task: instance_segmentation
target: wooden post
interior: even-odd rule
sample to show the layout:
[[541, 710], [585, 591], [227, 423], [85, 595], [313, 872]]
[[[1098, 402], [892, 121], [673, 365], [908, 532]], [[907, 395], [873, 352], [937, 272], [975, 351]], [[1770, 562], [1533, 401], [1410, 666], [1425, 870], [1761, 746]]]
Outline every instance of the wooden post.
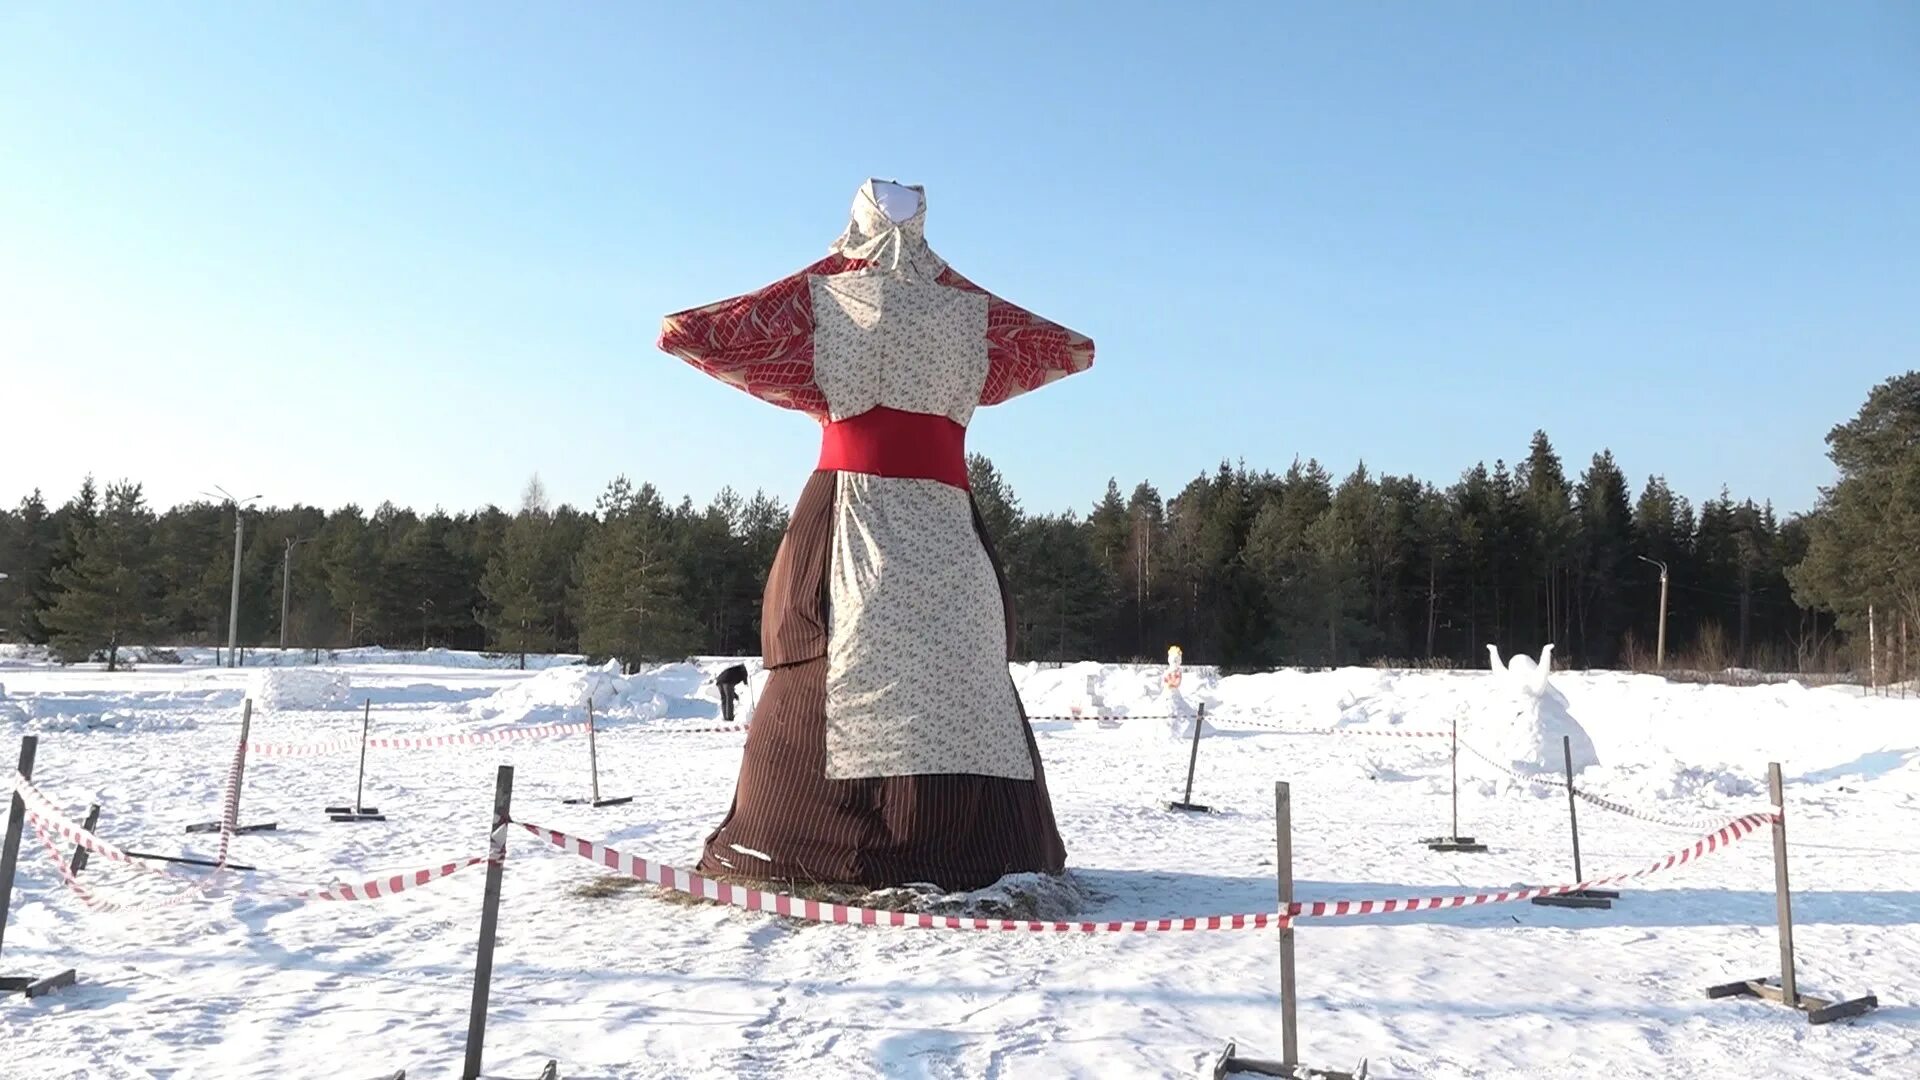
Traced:
[[506, 850], [513, 772], [512, 766], [503, 765], [498, 768], [489, 847], [489, 862], [484, 892], [479, 942], [462, 1080], [476, 1080], [480, 1074], [484, 1035]]
[[1209, 806], [1191, 803], [1191, 796], [1198, 751], [1205, 721], [1205, 703], [1199, 706], [1195, 722], [1185, 790], [1182, 800], [1168, 804], [1169, 809], [1174, 809], [1201, 812], [1209, 812]]
[[1768, 787], [1774, 813], [1772, 832], [1775, 867], [1776, 901], [1781, 968], [1781, 987], [1784, 1004], [1798, 1008], [1799, 1004], [1796, 982], [1792, 931], [1790, 889], [1788, 873], [1782, 773], [1779, 762], [1769, 762]]
[[1293, 882], [1291, 857], [1290, 786], [1285, 782], [1275, 782], [1276, 815], [1276, 859], [1279, 909], [1281, 916], [1279, 932], [1281, 991], [1282, 999], [1282, 1065], [1291, 1068], [1298, 1064], [1294, 932], [1292, 924]]
[[1763, 977], [1708, 987], [1705, 995], [1710, 999], [1729, 997], [1756, 997], [1789, 1006], [1805, 1013], [1810, 1024], [1819, 1025], [1862, 1014], [1877, 1007], [1877, 997], [1870, 993], [1856, 999], [1832, 1000], [1798, 993], [1792, 930], [1782, 773], [1779, 762], [1770, 762], [1768, 769], [1769, 794], [1773, 805], [1773, 850], [1775, 865], [1776, 906], [1780, 955], [1780, 976], [1776, 984]]
[[[9, 786], [11, 796], [3, 843], [0, 847], [0, 945], [3, 945], [17, 861], [26, 815], [26, 806], [20, 793]], [[20, 992], [29, 998], [38, 997], [61, 987], [73, 985], [76, 980], [75, 970], [67, 969], [45, 978], [0, 976], [0, 993]], [[30, 780], [37, 749], [37, 736], [22, 736], [17, 772]]]
[[[76, 875], [88, 865], [90, 853], [84, 845], [76, 843], [69, 867], [71, 873]], [[91, 804], [83, 825], [84, 831], [91, 833], [95, 831], [101, 809], [100, 804]]]

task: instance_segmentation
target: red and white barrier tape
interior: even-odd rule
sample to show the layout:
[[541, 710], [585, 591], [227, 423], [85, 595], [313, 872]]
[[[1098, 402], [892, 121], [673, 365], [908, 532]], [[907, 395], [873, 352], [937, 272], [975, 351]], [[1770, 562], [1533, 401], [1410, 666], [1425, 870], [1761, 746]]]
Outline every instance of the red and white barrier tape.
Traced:
[[[104, 912], [132, 908], [158, 909], [203, 894], [211, 876], [194, 875], [137, 859], [64, 815], [28, 780], [16, 773], [11, 784], [28, 807], [28, 817], [40, 834], [50, 856], [61, 867], [63, 880], [91, 907]], [[175, 880], [193, 886], [196, 891], [161, 903], [123, 905], [106, 903], [72, 874], [55, 839], [56, 835], [110, 861], [118, 862], [144, 874]], [[305, 901], [361, 901], [381, 899], [434, 882], [469, 867], [490, 861], [491, 855], [478, 855], [395, 874], [368, 877], [354, 883], [336, 882], [323, 888], [295, 889], [250, 887], [245, 891], [270, 899]], [[507, 828], [504, 823], [495, 829], [496, 838]]]
[[1692, 846], [1674, 853], [1640, 870], [1591, 879], [1576, 884], [1537, 887], [1486, 893], [1403, 899], [1343, 901], [1318, 901], [1294, 904], [1294, 913], [1301, 918], [1356, 916], [1470, 906], [1526, 900], [1536, 897], [1563, 894], [1636, 880], [1688, 863], [1727, 846], [1775, 820], [1778, 812], [1763, 812], [1743, 816], [1702, 837]]
[[[589, 725], [585, 720], [470, 733], [452, 733], [428, 736], [379, 736], [366, 739], [366, 746], [373, 749], [406, 750], [434, 749], [458, 746], [492, 745], [585, 732]], [[295, 744], [252, 742], [248, 744], [248, 752], [270, 757], [304, 757], [355, 749], [362, 745], [358, 739], [337, 739], [319, 743]]]
[[[953, 930], [1076, 933], [1190, 931], [1262, 928], [1283, 922], [1277, 911], [1145, 920], [1093, 922], [995, 919], [869, 909], [813, 900], [736, 885], [617, 851], [611, 847], [533, 824], [515, 822], [529, 832], [564, 851], [642, 881], [727, 906], [825, 923]], [[1643, 878], [1695, 860], [1728, 845], [1775, 819], [1773, 813], [1756, 813], [1734, 820], [1686, 848], [1641, 870], [1570, 884], [1471, 894], [1404, 899], [1311, 901], [1291, 905], [1290, 919], [1372, 915], [1509, 902], [1566, 893]]]

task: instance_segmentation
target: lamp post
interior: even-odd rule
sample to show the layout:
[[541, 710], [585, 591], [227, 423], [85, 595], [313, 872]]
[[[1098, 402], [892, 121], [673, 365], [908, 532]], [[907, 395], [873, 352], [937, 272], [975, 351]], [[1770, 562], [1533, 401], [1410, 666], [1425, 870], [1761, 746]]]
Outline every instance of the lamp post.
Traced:
[[234, 547], [227, 647], [229, 656], [229, 666], [240, 667], [237, 646], [238, 610], [240, 594], [244, 520], [244, 508], [262, 497], [258, 495], [243, 500], [237, 499], [218, 486], [214, 490], [234, 509], [235, 519]]
[[284, 651], [288, 645], [288, 625], [290, 605], [290, 570], [291, 554], [294, 548], [301, 544], [312, 542], [314, 538], [305, 538], [297, 539], [289, 537], [286, 541], [285, 550], [283, 554], [283, 580], [279, 648]]
[[1664, 671], [1664, 650], [1666, 635], [1666, 620], [1669, 578], [1668, 566], [1665, 562], [1644, 556], [1635, 556], [1640, 560], [1656, 566], [1660, 572], [1660, 582], [1661, 586], [1656, 651], [1656, 667]]

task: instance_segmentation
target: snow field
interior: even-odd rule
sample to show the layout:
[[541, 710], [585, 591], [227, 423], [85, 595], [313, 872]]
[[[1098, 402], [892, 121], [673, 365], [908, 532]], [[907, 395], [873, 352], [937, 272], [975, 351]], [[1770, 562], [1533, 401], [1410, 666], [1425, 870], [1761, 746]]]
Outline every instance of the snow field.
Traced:
[[[1302, 1047], [1306, 1060], [1345, 1068], [1367, 1055], [1375, 1076], [1899, 1076], [1920, 1059], [1920, 840], [1920, 705], [1839, 690], [1681, 686], [1635, 675], [1553, 675], [1551, 684], [1595, 748], [1581, 785], [1672, 818], [1728, 818], [1759, 807], [1766, 761], [1786, 761], [1801, 984], [1808, 992], [1879, 993], [1879, 1013], [1819, 1030], [1764, 1002], [1704, 1001], [1702, 987], [1775, 968], [1770, 854], [1763, 834], [1634, 886], [1610, 913], [1507, 905], [1299, 923]], [[551, 1056], [568, 1076], [1201, 1076], [1227, 1036], [1264, 1057], [1278, 1054], [1274, 939], [1262, 930], [1143, 935], [997, 934], [810, 925], [599, 886], [604, 874], [517, 831], [510, 841], [488, 1042], [487, 1076], [530, 1076]], [[238, 873], [215, 904], [101, 916], [78, 905], [29, 839], [0, 966], [9, 974], [73, 965], [82, 985], [44, 1000], [0, 1004], [0, 1074], [66, 1077], [452, 1075], [464, 1034], [483, 874], [476, 869], [386, 901], [332, 905], [246, 900]], [[1461, 828], [1494, 845], [1488, 855], [1436, 855], [1414, 842], [1447, 826], [1447, 747], [1428, 740], [1289, 736], [1223, 725], [1202, 741], [1194, 796], [1218, 812], [1199, 818], [1164, 811], [1185, 778], [1187, 745], [1167, 729], [1035, 724], [1086, 920], [1126, 919], [1272, 910], [1272, 781], [1292, 783], [1296, 893], [1301, 900], [1428, 895], [1567, 880], [1565, 793], [1462, 756]], [[652, 736], [647, 728], [716, 720], [711, 662], [637, 673], [371, 663], [342, 666], [351, 700], [328, 708], [255, 708], [254, 738], [299, 743], [358, 735], [360, 701], [372, 700], [375, 734], [417, 735], [552, 722], [591, 699], [608, 721], [599, 741], [602, 791], [636, 801], [601, 811], [560, 802], [587, 789], [585, 740], [565, 738], [440, 751], [369, 752], [367, 797], [390, 821], [335, 826], [318, 809], [352, 798], [355, 754], [249, 761], [242, 821], [279, 820], [281, 831], [234, 838], [234, 857], [269, 869], [263, 880], [310, 886], [484, 851], [496, 765], [515, 765], [514, 816], [684, 867], [728, 806], [742, 740], [731, 734]], [[251, 672], [153, 665], [122, 675], [10, 665], [0, 734], [41, 733], [37, 782], [72, 814], [100, 800], [104, 838], [150, 850], [210, 852], [215, 838], [182, 835], [183, 824], [213, 817]], [[1221, 678], [1190, 667], [1181, 692], [1213, 716], [1298, 727], [1459, 729], [1500, 761], [1512, 692], [1489, 673], [1291, 672]], [[1168, 713], [1155, 668], [1014, 669], [1030, 713], [1065, 713], [1091, 677], [1109, 712]], [[1694, 835], [1581, 806], [1582, 849], [1590, 873], [1632, 869], [1694, 841]], [[96, 861], [82, 877], [118, 902], [177, 891]]]

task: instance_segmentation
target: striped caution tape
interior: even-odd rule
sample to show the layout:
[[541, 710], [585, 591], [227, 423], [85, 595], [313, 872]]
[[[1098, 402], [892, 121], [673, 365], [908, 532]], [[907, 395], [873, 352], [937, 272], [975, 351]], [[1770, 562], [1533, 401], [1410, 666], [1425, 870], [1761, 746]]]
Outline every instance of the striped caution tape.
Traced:
[[1513, 902], [1635, 880], [1691, 862], [1734, 842], [1775, 819], [1772, 813], [1754, 813], [1732, 821], [1692, 845], [1640, 870], [1575, 883], [1491, 892], [1405, 899], [1312, 901], [1293, 904], [1283, 920], [1279, 911], [1125, 921], [1056, 921], [1000, 919], [882, 910], [819, 901], [737, 885], [628, 854], [605, 845], [534, 824], [516, 821], [522, 828], [559, 849], [641, 881], [726, 906], [772, 913], [819, 923], [978, 931], [1097, 933], [1197, 931], [1264, 928], [1297, 919], [1371, 915]]
[[[585, 720], [469, 733], [450, 733], [426, 736], [379, 736], [366, 739], [366, 746], [373, 749], [412, 750], [491, 745], [583, 733], [590, 727]], [[344, 738], [309, 744], [286, 744], [255, 741], [248, 744], [248, 752], [267, 757], [305, 757], [358, 749], [361, 740]]]
[[[57, 809], [28, 779], [15, 772], [11, 784], [28, 809], [28, 817], [68, 887], [90, 907], [98, 911], [155, 910], [204, 896], [213, 875], [194, 875], [139, 859], [88, 830]], [[490, 855], [477, 855], [402, 872], [334, 882], [320, 888], [292, 889], [247, 881], [243, 892], [263, 899], [319, 902], [364, 901], [382, 899], [447, 878], [458, 871], [490, 861]], [[58, 841], [75, 844], [107, 860], [130, 867], [140, 873], [192, 885], [193, 892], [161, 901], [126, 904], [110, 904], [72, 874]], [[507, 825], [503, 822], [493, 832], [495, 838], [502, 836]]]

